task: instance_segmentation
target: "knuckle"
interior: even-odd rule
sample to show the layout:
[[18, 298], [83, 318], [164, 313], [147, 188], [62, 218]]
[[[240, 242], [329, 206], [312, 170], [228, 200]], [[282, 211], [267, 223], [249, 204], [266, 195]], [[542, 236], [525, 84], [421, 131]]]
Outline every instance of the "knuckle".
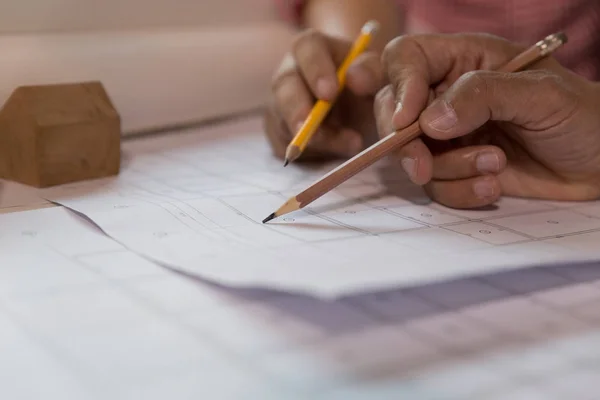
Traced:
[[381, 60], [382, 69], [387, 80], [394, 84], [398, 93], [403, 83], [412, 80], [428, 80], [427, 65], [427, 58], [424, 54], [420, 41], [424, 37], [417, 35], [401, 36], [396, 38], [389, 43], [384, 50]]
[[543, 106], [547, 109], [553, 110], [554, 114], [562, 119], [566, 119], [573, 115], [581, 105], [581, 98], [580, 93], [575, 86], [563, 76], [548, 71], [543, 70], [539, 71], [531, 71], [530, 75], [535, 78], [535, 85], [540, 88], [538, 93], [543, 93], [544, 103], [538, 102], [539, 107]]
[[459, 79], [459, 83], [463, 83], [470, 93], [475, 96], [486, 96], [490, 91], [489, 72], [485, 71], [469, 71], [461, 76]]
[[391, 87], [388, 85], [383, 88], [377, 92], [374, 98], [374, 103], [375, 111], [376, 111], [382, 107], [384, 103], [384, 100], [388, 98], [391, 90]]
[[305, 100], [303, 93], [304, 88], [294, 84], [293, 79], [289, 78], [285, 83], [280, 85], [278, 89], [274, 94], [273, 99], [273, 107], [287, 122], [291, 123], [305, 118], [309, 111], [310, 105]]
[[401, 52], [404, 47], [408, 44], [406, 43], [412, 40], [405, 36], [398, 36], [393, 39], [386, 44], [382, 52], [381, 60], [384, 65], [390, 64], [395, 61], [397, 54]]
[[546, 95], [551, 97], [554, 100], [560, 98], [564, 98], [565, 94], [567, 94], [565, 79], [558, 75], [545, 73], [539, 77], [538, 82], [540, 86]]
[[295, 71], [285, 71], [277, 74], [272, 78], [270, 88], [271, 86], [271, 92], [277, 96], [281, 91], [282, 87], [284, 88], [291, 78], [295, 75]]
[[303, 102], [297, 100], [302, 97], [300, 92], [301, 88], [294, 84], [294, 78], [289, 77], [281, 81], [276, 87], [276, 89], [273, 93], [274, 108], [283, 115], [289, 118], [296, 118]]
[[273, 75], [270, 82], [270, 86], [271, 92], [278, 92], [279, 88], [289, 77], [297, 74], [297, 68], [293, 58], [290, 54], [287, 54], [282, 61], [277, 70]]
[[271, 91], [278, 97], [281, 92], [286, 92], [287, 87], [294, 81], [297, 74], [296, 71], [290, 70], [279, 74], [274, 77], [271, 83]]
[[294, 40], [292, 44], [292, 50], [295, 55], [305, 48], [310, 47], [310, 45], [322, 39], [322, 35], [316, 30], [311, 28], [307, 29], [298, 35]]
[[564, 103], [565, 101], [572, 100], [576, 97], [576, 92], [570, 83], [562, 76], [551, 72], [547, 70], [541, 70], [533, 71], [534, 70], [525, 72], [522, 74], [539, 87], [539, 92], [544, 94], [544, 96], [548, 101]]
[[382, 59], [384, 63], [390, 62], [389, 61], [390, 57], [394, 55], [401, 40], [401, 37], [396, 37], [388, 42], [384, 47], [382, 51]]
[[387, 43], [382, 52], [382, 60], [385, 65], [396, 62], [399, 59], [403, 59], [402, 54], [417, 54], [422, 53], [422, 48], [420, 42], [432, 35], [424, 34], [416, 34], [412, 35], [401, 35], [396, 37]]

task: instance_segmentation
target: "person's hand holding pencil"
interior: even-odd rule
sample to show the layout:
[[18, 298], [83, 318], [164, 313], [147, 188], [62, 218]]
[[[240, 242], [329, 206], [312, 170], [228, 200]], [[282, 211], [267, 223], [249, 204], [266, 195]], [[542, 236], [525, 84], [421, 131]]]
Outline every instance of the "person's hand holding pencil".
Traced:
[[[597, 83], [588, 81], [564, 68], [552, 57], [544, 58], [522, 72], [495, 72], [496, 67], [506, 63], [527, 48], [488, 35], [467, 34], [463, 35], [421, 35], [398, 38], [385, 48], [383, 59], [390, 83], [376, 97], [375, 111], [381, 138], [418, 120], [423, 135], [399, 148], [394, 155], [414, 183], [422, 185], [433, 200], [454, 208], [472, 208], [493, 204], [501, 195], [560, 200], [589, 200], [600, 196], [600, 93]], [[436, 93], [433, 103], [431, 96], [432, 88]]]
[[[265, 120], [265, 131], [275, 156], [292, 163], [295, 154], [305, 160], [325, 160], [335, 158], [345, 159], [354, 156], [366, 146], [377, 139], [373, 109], [374, 95], [385, 85], [380, 53], [371, 48], [373, 36], [377, 28], [377, 22], [367, 22], [354, 42], [328, 36], [315, 30], [304, 31], [296, 38], [291, 51], [287, 54], [273, 77]], [[295, 146], [302, 148], [295, 152]]]

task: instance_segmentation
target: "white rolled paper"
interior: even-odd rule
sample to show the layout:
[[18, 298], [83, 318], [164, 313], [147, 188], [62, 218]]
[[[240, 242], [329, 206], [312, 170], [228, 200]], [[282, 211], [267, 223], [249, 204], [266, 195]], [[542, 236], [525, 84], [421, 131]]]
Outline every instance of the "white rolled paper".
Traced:
[[125, 31], [120, 30], [110, 31], [37, 32], [0, 35], [0, 104], [4, 102], [17, 86], [95, 80], [101, 81], [122, 117], [123, 131], [127, 133], [190, 123], [253, 109], [264, 104], [272, 73], [290, 44], [293, 32], [281, 22], [261, 22], [237, 26], [230, 25], [189, 28], [159, 28]]

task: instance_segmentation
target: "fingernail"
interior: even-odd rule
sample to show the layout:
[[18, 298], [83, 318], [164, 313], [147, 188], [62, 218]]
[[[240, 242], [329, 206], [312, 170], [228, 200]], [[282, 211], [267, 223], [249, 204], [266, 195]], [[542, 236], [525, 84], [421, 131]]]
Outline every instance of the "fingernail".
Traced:
[[429, 126], [439, 131], [446, 131], [450, 129], [455, 126], [458, 120], [455, 110], [445, 101], [441, 100], [438, 100], [433, 102], [427, 110], [426, 110], [429, 121]]
[[380, 102], [383, 107], [389, 106], [390, 110], [393, 106], [394, 98], [391, 88], [387, 86], [382, 89], [381, 89], [377, 95], [379, 98]]
[[406, 157], [401, 160], [401, 165], [402, 167], [409, 177], [414, 177], [416, 172], [416, 161], [415, 159]]
[[497, 172], [500, 167], [500, 161], [498, 155], [494, 153], [485, 153], [477, 156], [476, 161], [476, 167], [478, 171], [483, 172]]
[[402, 103], [399, 101], [397, 101], [394, 113], [397, 114], [401, 112], [403, 107]]
[[492, 183], [488, 181], [479, 181], [475, 183], [473, 189], [476, 196], [483, 199], [493, 197], [495, 191], [494, 187]]
[[319, 78], [316, 85], [317, 97], [324, 99], [328, 99], [334, 96], [337, 86], [333, 80], [328, 78]]

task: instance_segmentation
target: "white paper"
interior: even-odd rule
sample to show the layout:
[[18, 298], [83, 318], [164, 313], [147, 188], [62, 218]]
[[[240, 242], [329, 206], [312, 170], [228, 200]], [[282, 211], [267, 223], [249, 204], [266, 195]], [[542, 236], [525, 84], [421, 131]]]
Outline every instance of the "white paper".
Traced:
[[600, 259], [600, 248], [596, 239], [600, 231], [600, 202], [576, 203], [557, 203], [505, 198], [486, 210], [452, 210], [430, 202], [420, 188], [409, 183], [399, 169], [381, 163], [364, 171], [305, 209], [264, 224], [261, 220], [330, 169], [331, 165], [306, 167], [293, 165], [283, 168], [280, 160], [274, 159], [263, 134], [260, 119], [248, 119], [192, 131], [129, 141], [124, 145], [125, 159], [122, 173], [118, 178], [67, 185], [42, 192], [45, 197], [87, 215], [111, 237], [135, 252], [172, 268], [215, 282], [236, 287], [261, 287], [334, 298], [351, 293], [415, 285], [563, 261]]
[[[265, 295], [226, 292], [180, 276], [150, 262], [131, 252], [60, 206], [25, 212], [13, 212], [0, 215], [0, 362], [0, 390], [3, 398], [30, 400], [39, 399], [122, 399], [207, 398], [234, 399], [246, 396], [268, 399], [294, 399], [294, 392], [282, 392], [268, 384], [268, 380], [248, 368], [213, 338], [207, 339], [201, 331], [188, 328], [177, 316], [179, 309], [166, 307], [180, 298], [179, 305], [194, 313], [203, 311], [203, 315], [216, 321], [215, 312], [248, 301], [264, 298]], [[235, 322], [223, 320], [220, 325], [224, 328]]]
[[[563, 400], [596, 398], [600, 353], [600, 263], [502, 271], [477, 277], [347, 296], [334, 300], [263, 290], [233, 290], [170, 271], [143, 258], [101, 233], [95, 226], [60, 206], [41, 210], [0, 214], [0, 393], [6, 399], [146, 400], [173, 399], [358, 400], [366, 399]], [[370, 242], [378, 238], [353, 238]]]
[[41, 207], [51, 204], [48, 200], [44, 199], [36, 189], [22, 184], [4, 180], [0, 180], [0, 212], [15, 211], [34, 208]]

